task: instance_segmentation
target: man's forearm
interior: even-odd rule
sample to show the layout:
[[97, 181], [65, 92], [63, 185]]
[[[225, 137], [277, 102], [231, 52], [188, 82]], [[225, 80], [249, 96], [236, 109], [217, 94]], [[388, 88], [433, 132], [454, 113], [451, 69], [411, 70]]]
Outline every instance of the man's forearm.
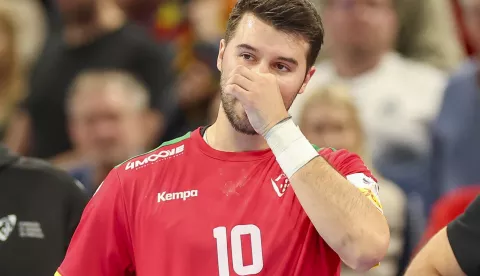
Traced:
[[447, 235], [447, 230], [445, 227], [435, 235], [416, 256], [409, 267], [405, 275], [410, 276], [422, 275], [427, 276], [465, 276], [459, 265], [451, 248]]
[[276, 157], [278, 163], [289, 179], [297, 197], [306, 213], [321, 236], [342, 259], [345, 263], [355, 270], [362, 271], [369, 269], [376, 264], [386, 253], [389, 241], [389, 230], [385, 218], [367, 198], [353, 185], [333, 168], [313, 147], [289, 117], [270, 128], [264, 136], [266, 140]]
[[418, 255], [416, 259], [411, 265], [405, 275], [407, 276], [409, 275], [411, 276], [415, 275], [436, 276], [445, 276], [435, 269], [434, 265], [428, 260], [427, 256], [423, 255]]
[[379, 262], [385, 254], [388, 247], [389, 235], [388, 225], [384, 217], [376, 208], [358, 189], [342, 176], [325, 160], [321, 157], [316, 157], [296, 172], [290, 180], [296, 195], [305, 211], [321, 236], [339, 255], [346, 264], [357, 270], [367, 270]]

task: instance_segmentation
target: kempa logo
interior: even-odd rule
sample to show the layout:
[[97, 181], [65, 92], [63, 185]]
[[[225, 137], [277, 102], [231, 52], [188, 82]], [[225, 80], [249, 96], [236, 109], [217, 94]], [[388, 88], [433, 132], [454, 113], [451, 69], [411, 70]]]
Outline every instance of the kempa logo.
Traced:
[[174, 156], [183, 152], [184, 150], [184, 144], [173, 149], [161, 151], [157, 153], [152, 154], [143, 159], [143, 161], [139, 160], [128, 162], [125, 169], [126, 170], [134, 169], [162, 159], [165, 159], [169, 157]]
[[166, 201], [177, 200], [183, 199], [184, 201], [191, 197], [197, 197], [198, 195], [198, 190], [192, 190], [190, 191], [179, 192], [171, 193], [164, 192], [162, 193], [158, 193], [157, 197], [157, 201], [158, 203]]

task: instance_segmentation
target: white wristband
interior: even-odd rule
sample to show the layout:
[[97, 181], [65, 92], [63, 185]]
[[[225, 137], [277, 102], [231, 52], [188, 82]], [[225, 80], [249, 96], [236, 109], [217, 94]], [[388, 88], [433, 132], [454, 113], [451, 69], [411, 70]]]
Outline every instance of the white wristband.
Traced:
[[276, 157], [278, 163], [285, 174], [289, 178], [311, 160], [319, 155], [318, 153], [295, 124], [291, 118], [280, 123], [269, 130], [265, 136], [265, 138], [269, 146]]

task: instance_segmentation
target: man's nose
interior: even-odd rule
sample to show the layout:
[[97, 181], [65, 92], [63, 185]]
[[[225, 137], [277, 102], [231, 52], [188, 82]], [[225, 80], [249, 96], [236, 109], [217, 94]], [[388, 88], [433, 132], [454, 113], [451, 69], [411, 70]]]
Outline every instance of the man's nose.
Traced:
[[269, 66], [267, 62], [261, 62], [257, 64], [251, 69], [251, 70], [257, 73], [264, 74], [269, 73]]

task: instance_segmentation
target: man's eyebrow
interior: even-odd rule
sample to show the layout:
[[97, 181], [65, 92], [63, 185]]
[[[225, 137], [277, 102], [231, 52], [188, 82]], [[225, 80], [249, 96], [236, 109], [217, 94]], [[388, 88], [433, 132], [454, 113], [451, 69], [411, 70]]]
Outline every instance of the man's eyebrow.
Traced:
[[[244, 50], [248, 50], [254, 52], [258, 52], [258, 49], [248, 44], [240, 44], [236, 46], [237, 49]], [[278, 57], [278, 61], [279, 60], [292, 64], [296, 66], [299, 64], [297, 60], [293, 58], [285, 57]]]
[[298, 61], [296, 59], [292, 58], [283, 57], [279, 57], [278, 59], [294, 65], [297, 66], [298, 66]]
[[258, 52], [258, 49], [257, 49], [252, 46], [248, 44], [240, 44], [235, 48], [239, 49], [243, 49], [248, 50], [255, 52]]

